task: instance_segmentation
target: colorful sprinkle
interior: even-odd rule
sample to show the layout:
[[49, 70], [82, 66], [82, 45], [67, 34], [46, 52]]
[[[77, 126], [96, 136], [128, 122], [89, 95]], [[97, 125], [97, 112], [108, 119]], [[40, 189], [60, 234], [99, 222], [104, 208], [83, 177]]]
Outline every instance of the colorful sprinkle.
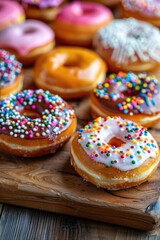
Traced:
[[10, 53], [2, 49], [0, 49], [0, 88], [4, 87], [6, 85], [11, 83], [15, 81], [17, 76], [20, 74], [22, 66], [22, 64], [17, 61], [15, 56], [10, 54]]

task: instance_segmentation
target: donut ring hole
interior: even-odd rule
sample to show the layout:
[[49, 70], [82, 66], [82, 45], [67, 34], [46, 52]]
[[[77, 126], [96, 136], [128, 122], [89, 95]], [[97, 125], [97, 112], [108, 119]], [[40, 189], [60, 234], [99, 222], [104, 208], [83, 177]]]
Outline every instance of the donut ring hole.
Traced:
[[91, 15], [95, 13], [96, 11], [96, 9], [90, 8], [82, 8], [79, 6], [74, 6], [73, 10], [72, 10], [75, 15], [78, 16], [87, 15]]
[[136, 93], [130, 89], [126, 89], [128, 90], [122, 91], [122, 94], [126, 97], [131, 97], [135, 96], [135, 98], [137, 94], [138, 96], [138, 92]]
[[80, 66], [80, 62], [77, 60], [69, 60], [67, 61], [62, 65], [67, 68], [78, 67]]
[[95, 9], [91, 8], [89, 9], [83, 9], [82, 12], [83, 15], [90, 15], [91, 13], [91, 16], [94, 12], [95, 14]]
[[21, 115], [23, 115], [24, 116], [32, 119], [41, 118], [41, 114], [40, 113], [33, 110], [25, 109], [24, 109], [20, 111]]
[[133, 32], [135, 33], [131, 32], [130, 31], [129, 36], [137, 40], [141, 38], [141, 36], [140, 31], [138, 32]]
[[26, 29], [22, 32], [25, 34], [32, 34], [36, 32], [37, 30], [35, 28], [31, 27]]
[[0, 9], [1, 11], [4, 7], [2, 3], [0, 3]]
[[110, 139], [108, 143], [110, 145], [115, 147], [119, 147], [123, 145], [124, 144], [126, 143], [124, 142], [120, 139], [116, 137], [114, 137]]

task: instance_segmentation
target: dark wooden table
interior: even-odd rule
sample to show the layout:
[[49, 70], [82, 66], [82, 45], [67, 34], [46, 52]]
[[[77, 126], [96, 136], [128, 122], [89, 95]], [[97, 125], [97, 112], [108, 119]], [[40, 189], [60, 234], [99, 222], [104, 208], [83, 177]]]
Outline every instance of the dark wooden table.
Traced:
[[4, 204], [0, 206], [0, 240], [73, 240], [113, 240], [160, 240], [160, 228], [157, 229], [151, 232], [147, 232], [118, 226], [88, 220], [79, 218], [62, 215], [58, 214], [50, 213], [42, 211], [19, 207]]

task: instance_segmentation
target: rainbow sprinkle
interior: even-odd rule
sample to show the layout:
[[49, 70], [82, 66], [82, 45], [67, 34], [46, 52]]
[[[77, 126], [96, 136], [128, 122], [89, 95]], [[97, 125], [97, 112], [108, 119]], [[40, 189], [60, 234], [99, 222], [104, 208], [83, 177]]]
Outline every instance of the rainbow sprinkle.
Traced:
[[11, 83], [15, 81], [16, 78], [19, 74], [21, 72], [22, 64], [17, 61], [15, 56], [10, 54], [10, 53], [2, 49], [0, 49], [0, 88], [4, 87], [6, 85]]
[[[131, 121], [115, 116], [116, 117], [111, 117], [103, 118], [99, 117], [92, 122], [89, 122], [84, 128], [79, 130], [79, 136], [78, 141], [92, 160], [105, 164], [107, 168], [113, 166], [123, 171], [126, 171], [140, 166], [145, 161], [150, 157], [153, 158], [157, 156], [159, 152], [157, 143], [151, 135], [146, 129]], [[118, 146], [115, 146], [109, 142], [113, 138], [118, 138], [123, 143]]]
[[117, 74], [112, 74], [108, 77], [106, 82], [97, 84], [97, 87], [93, 91], [94, 95], [99, 98], [105, 100], [105, 104], [109, 105], [111, 100], [117, 106], [117, 110], [125, 114], [129, 114], [131, 115], [141, 113], [145, 113], [149, 114], [149, 111], [160, 111], [160, 107], [158, 103], [160, 100], [159, 93], [160, 95], [160, 84], [154, 76], [149, 76], [145, 73], [141, 73], [137, 75], [131, 72], [128, 73], [120, 72]]
[[[75, 118], [74, 110], [67, 106], [65, 102], [62, 98], [57, 95], [52, 95], [49, 91], [37, 90], [25, 90], [21, 92], [11, 96], [7, 98], [0, 102], [0, 134], [6, 134], [10, 135], [14, 137], [31, 139], [34, 138], [41, 138], [48, 137], [49, 139], [53, 139], [59, 134], [67, 128], [71, 123], [73, 118]], [[26, 110], [35, 111], [39, 116], [35, 118], [36, 119], [23, 115], [23, 113]]]

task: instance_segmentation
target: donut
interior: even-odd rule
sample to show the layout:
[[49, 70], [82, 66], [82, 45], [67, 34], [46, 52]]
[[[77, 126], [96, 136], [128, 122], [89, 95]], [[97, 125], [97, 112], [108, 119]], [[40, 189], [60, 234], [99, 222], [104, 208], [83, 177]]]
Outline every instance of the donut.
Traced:
[[22, 0], [22, 3], [24, 7], [27, 17], [33, 19], [38, 19], [40, 20], [50, 22], [48, 21], [53, 21], [56, 16], [60, 10], [60, 9], [64, 2], [64, 0], [37, 0], [39, 1], [31, 0]]
[[160, 33], [159, 29], [145, 22], [141, 21], [131, 18], [127, 19], [118, 19], [111, 22], [108, 26], [101, 28], [95, 36], [94, 40], [94, 46], [96, 50], [99, 54], [105, 61], [108, 65], [109, 71], [114, 72], [124, 71], [127, 72], [131, 71], [136, 72], [148, 72], [155, 69], [159, 66], [160, 62]]
[[133, 17], [140, 20], [146, 21], [158, 27], [160, 27], [160, 1], [158, 0], [122, 0], [120, 9], [121, 9], [122, 16], [127, 18], [128, 17]]
[[15, 25], [0, 32], [0, 48], [3, 48], [8, 51], [12, 53], [16, 56], [18, 60], [24, 64], [30, 64], [34, 62], [39, 56], [50, 51], [53, 47], [55, 43], [54, 40], [54, 34], [51, 28], [46, 25], [45, 23], [35, 20], [28, 20], [24, 23]]
[[0, 49], [0, 99], [1, 99], [11, 94], [17, 93], [18, 92], [22, 89], [23, 81], [23, 74], [21, 68], [22, 68], [22, 64], [16, 60], [15, 56], [10, 54], [10, 53], [2, 49]]
[[0, 0], [0, 30], [4, 29], [10, 26], [15, 24], [24, 22], [25, 18], [24, 10], [23, 9], [19, 3], [17, 2], [6, 0]]
[[61, 10], [54, 21], [53, 28], [55, 32], [57, 40], [58, 40], [62, 43], [69, 44], [69, 45], [90, 46], [92, 43], [92, 39], [97, 30], [103, 26], [104, 26], [112, 21], [113, 17], [112, 12], [107, 8], [102, 5], [94, 3], [80, 2], [71, 2], [73, 3], [66, 4]]
[[89, 123], [77, 133], [72, 142], [71, 149], [71, 163], [80, 176], [85, 180], [97, 186], [111, 190], [116, 190], [128, 188], [139, 185], [144, 182], [154, 173], [158, 166], [160, 158], [158, 145], [150, 133], [144, 128], [129, 120], [123, 119], [117, 116], [113, 117], [108, 116], [107, 118], [102, 118], [100, 117]]
[[0, 149], [14, 155], [25, 157], [34, 157], [41, 156], [46, 154], [53, 153], [67, 141], [71, 136], [74, 132], [76, 128], [76, 118], [73, 110], [62, 98], [57, 95], [53, 95], [48, 91], [44, 91], [39, 89], [37, 90], [25, 90], [21, 92], [11, 96], [5, 99], [0, 102]]
[[104, 83], [99, 83], [96, 88], [92, 91], [91, 96], [91, 110], [94, 117], [103, 116], [101, 117], [111, 116], [115, 116], [117, 115], [131, 120], [137, 123], [146, 127], [150, 127], [151, 126], [160, 119], [160, 83], [154, 76], [150, 76], [144, 73], [135, 74], [131, 72], [128, 73], [120, 72], [118, 74], [114, 74], [109, 75]]
[[96, 86], [98, 82], [104, 81], [106, 76], [106, 65], [97, 54], [92, 51], [83, 48], [75, 47], [58, 47], [54, 49], [54, 50], [47, 54], [42, 56], [36, 63], [34, 72], [35, 78], [34, 76], [35, 83], [38, 87], [45, 90], [49, 89], [51, 92], [59, 95], [65, 99], [77, 98], [87, 96], [92, 89]]

